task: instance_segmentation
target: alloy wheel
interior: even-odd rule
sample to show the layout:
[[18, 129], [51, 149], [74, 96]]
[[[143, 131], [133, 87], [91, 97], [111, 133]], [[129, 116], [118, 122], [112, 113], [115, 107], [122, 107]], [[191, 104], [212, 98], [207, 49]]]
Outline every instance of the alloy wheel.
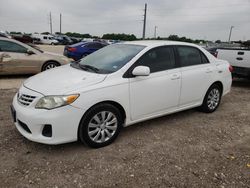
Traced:
[[214, 110], [218, 105], [220, 101], [220, 93], [219, 89], [215, 88], [213, 88], [208, 95], [207, 102], [208, 107], [210, 110]]
[[51, 69], [57, 67], [57, 65], [53, 63], [49, 64], [45, 67], [45, 70]]
[[116, 117], [112, 112], [108, 111], [102, 111], [91, 117], [93, 118], [89, 121], [88, 128], [88, 135], [91, 140], [96, 143], [103, 143], [111, 139], [116, 132], [118, 127], [118, 121]]

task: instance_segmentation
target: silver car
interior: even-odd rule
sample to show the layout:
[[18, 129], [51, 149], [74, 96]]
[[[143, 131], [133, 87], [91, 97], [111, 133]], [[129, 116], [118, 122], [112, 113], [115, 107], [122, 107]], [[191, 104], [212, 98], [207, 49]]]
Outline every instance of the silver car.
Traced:
[[0, 75], [23, 74], [34, 74], [62, 65], [66, 64], [70, 62], [70, 59], [62, 55], [52, 54], [34, 48], [30, 46], [15, 40], [2, 37], [0, 37]]

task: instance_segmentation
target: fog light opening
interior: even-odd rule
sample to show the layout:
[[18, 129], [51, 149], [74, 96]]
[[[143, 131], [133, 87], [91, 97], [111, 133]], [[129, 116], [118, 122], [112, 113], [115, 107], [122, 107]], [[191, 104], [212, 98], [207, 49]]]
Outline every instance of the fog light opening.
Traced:
[[52, 137], [52, 126], [48, 124], [44, 125], [42, 132], [42, 135], [46, 137]]

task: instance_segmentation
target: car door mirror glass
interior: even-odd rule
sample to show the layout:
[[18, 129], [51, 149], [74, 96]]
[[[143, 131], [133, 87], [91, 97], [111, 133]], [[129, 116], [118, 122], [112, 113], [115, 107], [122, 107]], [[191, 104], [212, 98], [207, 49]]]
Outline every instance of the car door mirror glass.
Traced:
[[132, 72], [132, 75], [135, 76], [149, 76], [150, 74], [150, 68], [146, 66], [137, 66], [137, 68], [136, 66]]

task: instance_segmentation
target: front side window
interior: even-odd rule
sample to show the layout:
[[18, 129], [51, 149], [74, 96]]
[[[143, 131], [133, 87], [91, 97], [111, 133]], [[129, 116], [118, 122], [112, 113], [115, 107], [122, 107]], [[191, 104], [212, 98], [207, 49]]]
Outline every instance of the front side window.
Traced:
[[23, 53], [26, 53], [27, 51], [28, 50], [24, 47], [20, 45], [13, 42], [7, 41], [1, 41], [0, 39], [0, 51], [7, 52]]
[[137, 66], [141, 65], [142, 66], [146, 66], [150, 68], [150, 72], [152, 73], [166, 70], [170, 69], [175, 68], [175, 60], [174, 51], [172, 47], [167, 47], [159, 47], [151, 50], [144, 54], [138, 61], [136, 65]]
[[197, 48], [186, 46], [178, 46], [177, 49], [179, 57], [180, 65], [183, 67], [195, 65], [199, 65], [201, 64], [208, 63], [208, 61], [206, 57], [202, 57], [202, 55], [204, 56]]

